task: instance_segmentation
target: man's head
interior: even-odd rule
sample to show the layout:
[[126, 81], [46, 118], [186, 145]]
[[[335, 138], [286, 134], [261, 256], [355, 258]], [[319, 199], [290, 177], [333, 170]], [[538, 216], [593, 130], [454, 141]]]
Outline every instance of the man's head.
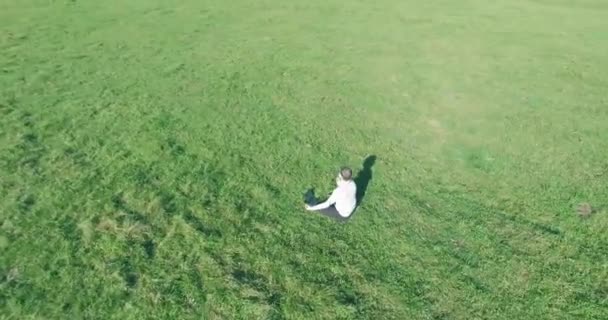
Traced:
[[352, 178], [352, 171], [350, 168], [346, 167], [342, 167], [336, 179], [336, 181], [338, 184], [342, 181], [350, 181]]

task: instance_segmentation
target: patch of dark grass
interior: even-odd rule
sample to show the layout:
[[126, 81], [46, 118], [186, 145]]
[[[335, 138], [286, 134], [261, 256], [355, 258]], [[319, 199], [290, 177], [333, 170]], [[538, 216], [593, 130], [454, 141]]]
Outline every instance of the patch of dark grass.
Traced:
[[269, 183], [265, 182], [264, 185], [265, 189], [269, 191], [272, 195], [273, 197], [277, 198], [281, 196], [281, 190], [278, 188]]
[[19, 197], [18, 202], [18, 207], [20, 212], [25, 213], [30, 212], [32, 208], [36, 203], [36, 200], [34, 195], [30, 194], [24, 194]]
[[61, 221], [59, 225], [60, 229], [61, 229], [65, 239], [70, 241], [75, 244], [79, 243], [80, 242], [81, 234], [78, 229], [76, 222], [72, 219], [68, 217], [64, 217]]
[[20, 165], [24, 167], [28, 168], [37, 172], [39, 168], [40, 163], [41, 155], [37, 153], [30, 153], [23, 156], [20, 161]]
[[[128, 206], [126, 202], [122, 193], [117, 193], [112, 196], [111, 199], [112, 204], [115, 209], [120, 210], [126, 213], [129, 218], [135, 221], [147, 224], [148, 220], [145, 215], [135, 210]], [[118, 221], [122, 223], [124, 218], [120, 217]]]
[[120, 262], [120, 274], [128, 288], [133, 288], [137, 286], [139, 279], [139, 277], [135, 270], [135, 269], [131, 261], [127, 258], [122, 258]]
[[[377, 261], [365, 274], [366, 281], [373, 283], [377, 282], [382, 283], [387, 282], [403, 297], [407, 297], [411, 304], [421, 309], [430, 310], [434, 309], [437, 302], [429, 296], [434, 289], [430, 282], [423, 277], [418, 273], [414, 273], [402, 270], [396, 264], [389, 261]], [[348, 283], [348, 279], [347, 281], [337, 282], [338, 287], [340, 283]]]
[[13, 112], [15, 111], [14, 107], [8, 104], [0, 103], [0, 114], [4, 115], [8, 115]]
[[606, 297], [608, 297], [608, 287], [604, 286], [604, 287], [601, 286], [595, 289], [591, 288], [583, 288], [577, 291], [574, 295], [574, 300], [582, 304], [591, 304], [599, 306], [606, 302]]
[[72, 309], [73, 305], [72, 303], [66, 302], [67, 303], [63, 303], [62, 307], [62, 311], [64, 312], [68, 312]]
[[158, 175], [154, 173], [150, 166], [136, 165], [133, 169], [133, 171], [131, 175], [135, 181], [138, 187], [141, 188], [147, 187], [151, 185], [155, 185], [158, 183], [159, 177]]
[[358, 305], [361, 300], [360, 294], [351, 288], [345, 287], [343, 287], [338, 290], [338, 294], [336, 296], [336, 301], [341, 304], [354, 306]]
[[21, 141], [17, 144], [17, 148], [15, 154], [17, 160], [19, 165], [29, 169], [34, 170], [34, 172], [38, 172], [39, 170], [40, 159], [42, 158], [44, 152], [44, 148], [41, 143], [37, 134], [33, 132], [27, 132], [21, 136]]
[[534, 232], [552, 236], [561, 237], [562, 233], [560, 229], [556, 227], [536, 222], [521, 215], [509, 214], [498, 208], [486, 205], [463, 195], [455, 195], [448, 191], [444, 195], [436, 194], [452, 205], [457, 209], [453, 212], [465, 219], [477, 221], [481, 224], [486, 222], [485, 217], [492, 219], [498, 218], [504, 222], [508, 222], [516, 224]]
[[172, 131], [169, 129], [174, 129], [179, 127], [180, 123], [180, 121], [174, 116], [169, 112], [165, 111], [163, 111], [156, 117], [154, 122], [159, 129], [163, 129], [163, 131]]
[[152, 259], [155, 257], [156, 253], [156, 245], [152, 239], [146, 239], [142, 244], [142, 246], [146, 255], [146, 256], [148, 259]]
[[461, 278], [464, 283], [469, 285], [481, 293], [482, 293], [486, 294], [491, 293], [491, 289], [485, 284], [482, 281], [475, 277], [473, 277], [469, 275], [463, 275]]
[[274, 312], [280, 312], [281, 302], [283, 297], [281, 293], [268, 287], [268, 279], [262, 275], [254, 272], [243, 269], [236, 268], [231, 272], [231, 276], [242, 286], [248, 286], [264, 294], [264, 299], [265, 303], [271, 306], [275, 309]]
[[[15, 267], [5, 270], [0, 276], [0, 286], [3, 288], [0, 291], [0, 297], [6, 297], [16, 302], [21, 307], [27, 307], [31, 304], [41, 301], [48, 296], [48, 292], [42, 287], [25, 278], [17, 268]], [[0, 301], [9, 301], [7, 298]], [[3, 306], [3, 302], [0, 302], [0, 306]]]
[[266, 285], [266, 280], [264, 276], [246, 270], [240, 269], [236, 269], [231, 272], [232, 277], [236, 280], [241, 284], [250, 286], [261, 291], [266, 291], [265, 283]]
[[466, 164], [472, 168], [485, 172], [491, 172], [494, 168], [493, 162], [491, 157], [488, 151], [482, 148], [468, 148], [464, 147], [466, 153], [464, 159]]
[[186, 153], [186, 149], [182, 144], [178, 143], [176, 139], [174, 138], [169, 138], [166, 143], [166, 147], [164, 146], [160, 147], [164, 150], [168, 150], [170, 154], [174, 157], [182, 156]]
[[1, 103], [0, 104], [0, 111], [3, 115], [7, 115], [17, 110], [17, 101], [14, 96], [10, 96], [5, 102]]
[[514, 215], [499, 211], [493, 210], [492, 209], [491, 213], [503, 219], [519, 225], [531, 230], [542, 233], [546, 235], [555, 236], [559, 237], [563, 235], [560, 229], [556, 227], [536, 222], [518, 215]]
[[170, 215], [174, 214], [178, 210], [178, 206], [176, 200], [175, 195], [167, 191], [163, 190], [161, 190], [158, 194], [160, 201], [161, 206], [165, 213]]
[[463, 249], [449, 249], [445, 250], [448, 251], [449, 255], [456, 259], [457, 260], [464, 265], [465, 265], [471, 268], [478, 268], [480, 265], [478, 256], [472, 253], [468, 252]]
[[119, 209], [125, 208], [126, 204], [124, 200], [123, 195], [122, 193], [116, 193], [118, 194], [114, 194], [111, 198], [111, 201], [114, 208]]
[[26, 111], [21, 115], [21, 121], [24, 127], [30, 128], [33, 127], [34, 123], [33, 117], [31, 113]]
[[160, 285], [159, 292], [162, 294], [164, 303], [170, 303], [178, 305], [188, 313], [198, 314], [200, 311], [200, 305], [205, 299], [205, 288], [203, 285], [202, 279], [195, 267], [193, 270], [174, 274], [167, 279]]
[[22, 146], [23, 146], [24, 149], [26, 149], [30, 146], [33, 146], [39, 144], [38, 137], [35, 133], [27, 133], [22, 136], [23, 142]]
[[426, 201], [413, 193], [409, 191], [404, 191], [402, 194], [405, 199], [406, 199], [416, 208], [422, 213], [434, 216], [437, 216], [438, 214], [434, 208]]
[[84, 167], [88, 166], [90, 164], [87, 160], [87, 155], [83, 152], [73, 147], [68, 147], [64, 149], [64, 155], [70, 159], [74, 164], [79, 166]]
[[199, 293], [204, 297], [204, 294], [203, 294], [206, 290], [203, 280], [200, 273], [196, 268], [192, 268], [190, 272], [189, 273], [189, 277], [191, 282]]
[[449, 313], [445, 311], [439, 311], [433, 310], [432, 315], [432, 319], [435, 320], [447, 320], [452, 319]]
[[195, 216], [192, 211], [189, 210], [184, 213], [183, 217], [186, 222], [194, 229], [202, 234], [206, 237], [211, 238], [218, 238], [222, 237], [222, 233], [219, 229], [215, 228], [205, 225], [201, 219]]

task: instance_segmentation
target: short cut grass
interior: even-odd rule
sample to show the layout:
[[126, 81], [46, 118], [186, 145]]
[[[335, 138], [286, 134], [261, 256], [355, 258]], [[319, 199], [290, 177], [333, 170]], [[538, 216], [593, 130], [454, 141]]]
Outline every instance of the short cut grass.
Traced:
[[[608, 312], [608, 199], [607, 122], [608, 42], [606, 35], [608, 0], [431, 1], [405, 0], [355, 1], [138, 0], [74, 1], [0, 0], [0, 319], [82, 319], [101, 320], [178, 319], [494, 319], [605, 319]], [[343, 164], [355, 169], [359, 205], [346, 224], [305, 210], [300, 192], [311, 184], [321, 196], [336, 188], [333, 179]]]

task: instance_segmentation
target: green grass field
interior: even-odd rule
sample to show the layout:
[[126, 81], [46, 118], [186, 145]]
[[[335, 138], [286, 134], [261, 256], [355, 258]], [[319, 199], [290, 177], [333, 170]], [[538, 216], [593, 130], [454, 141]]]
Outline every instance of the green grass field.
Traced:
[[[600, 0], [477, 0], [283, 1], [133, 0], [83, 1], [0, 0], [0, 319], [607, 319], [608, 299], [608, 2]], [[349, 223], [339, 223], [303, 210], [302, 193], [312, 185], [321, 194], [330, 192], [338, 167], [349, 164], [357, 173], [366, 157], [377, 156], [363, 203]], [[587, 202], [595, 209], [588, 218], [579, 217], [575, 207]]]

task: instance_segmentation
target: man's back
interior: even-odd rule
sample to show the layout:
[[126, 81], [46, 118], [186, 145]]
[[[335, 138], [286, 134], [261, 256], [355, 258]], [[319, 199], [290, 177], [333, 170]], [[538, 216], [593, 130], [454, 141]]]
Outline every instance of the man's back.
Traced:
[[315, 199], [314, 203], [308, 201], [305, 205], [307, 210], [312, 211], [317, 211], [325, 215], [333, 218], [344, 219], [349, 217], [355, 210], [357, 203], [356, 197], [357, 191], [357, 187], [355, 183], [352, 179], [352, 170], [347, 167], [343, 167], [336, 178], [336, 187], [329, 198], [329, 199], [321, 203], [317, 204]]
[[[350, 180], [348, 181], [344, 181], [334, 190], [335, 196], [335, 206], [340, 215], [344, 217], [349, 217], [355, 209], [356, 205], [356, 185], [354, 181]], [[334, 195], [332, 193], [332, 198]]]

